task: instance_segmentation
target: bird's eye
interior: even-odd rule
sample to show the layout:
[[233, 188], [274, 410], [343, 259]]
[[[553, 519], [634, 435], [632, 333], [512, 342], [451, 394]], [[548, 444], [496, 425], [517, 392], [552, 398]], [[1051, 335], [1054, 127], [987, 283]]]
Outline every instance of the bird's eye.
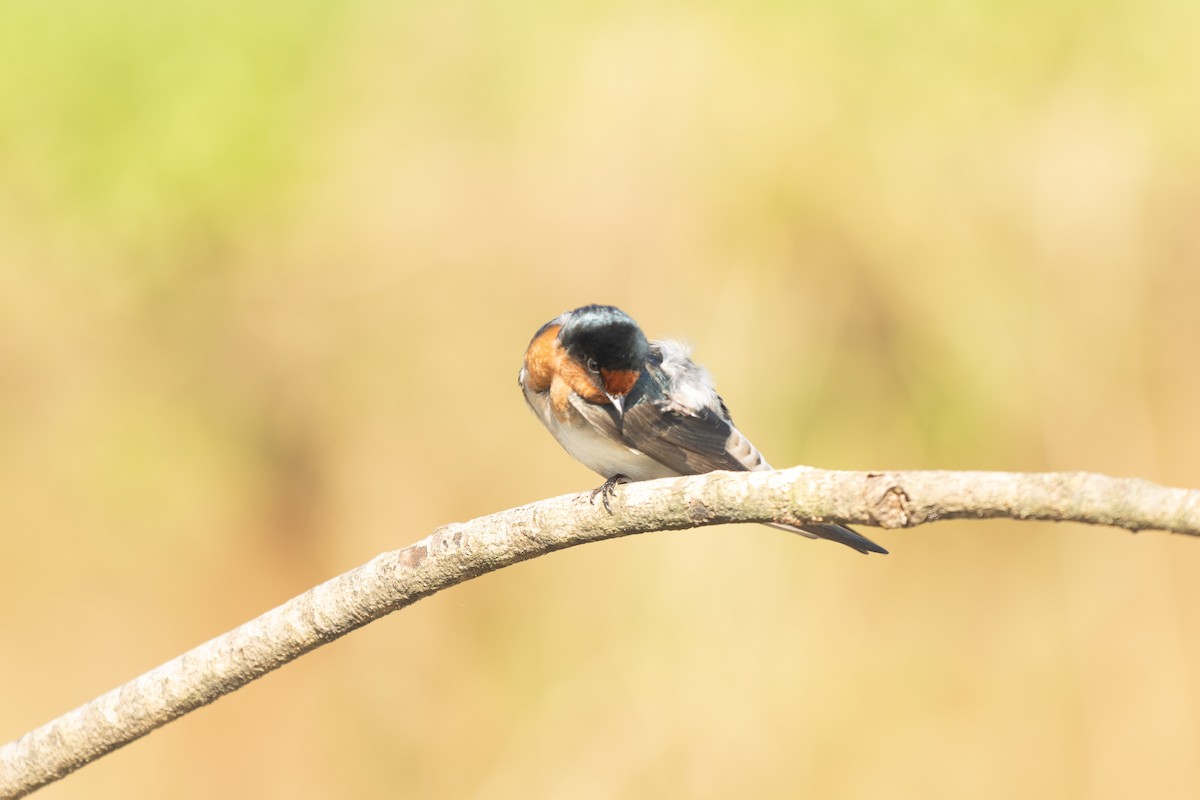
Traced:
[[597, 362], [595, 358], [591, 358], [589, 357], [586, 363], [586, 367], [588, 371], [594, 374], [599, 374], [599, 367]]

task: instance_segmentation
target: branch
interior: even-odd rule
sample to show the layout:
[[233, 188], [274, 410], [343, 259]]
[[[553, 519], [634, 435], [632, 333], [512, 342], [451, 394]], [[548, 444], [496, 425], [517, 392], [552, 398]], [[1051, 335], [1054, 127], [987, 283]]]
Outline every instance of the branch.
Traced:
[[21, 797], [328, 642], [431, 594], [503, 567], [575, 545], [657, 530], [673, 530], [733, 522], [836, 522], [902, 529], [937, 520], [999, 518], [1069, 521], [1117, 526], [1130, 530], [1157, 529], [1200, 537], [1200, 491], [1168, 488], [1137, 479], [1117, 479], [1090, 473], [910, 472], [882, 473], [828, 471], [798, 467], [782, 471], [739, 473], [725, 472], [628, 484], [617, 489], [610, 514], [585, 493], [554, 498], [466, 522], [446, 525], [413, 545], [381, 555], [160, 666], [0, 748], [0, 798]]

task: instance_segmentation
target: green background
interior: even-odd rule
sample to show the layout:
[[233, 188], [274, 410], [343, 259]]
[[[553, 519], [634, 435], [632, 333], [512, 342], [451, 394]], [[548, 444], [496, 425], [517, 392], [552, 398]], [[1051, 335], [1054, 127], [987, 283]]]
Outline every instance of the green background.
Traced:
[[[1193, 2], [637, 3], [42, 2], [5, 0], [0, 15], [0, 742], [10, 739], [337, 573], [453, 521], [596, 485], [527, 412], [514, 380], [529, 336], [559, 311], [593, 301], [621, 305], [653, 335], [688, 338], [745, 431], [777, 466], [1092, 470], [1200, 487], [1200, 47], [1200, 6]], [[754, 526], [651, 535], [563, 552], [458, 587], [335, 643], [45, 790], [46, 798], [164, 797], [785, 798], [1189, 798], [1200, 796], [1200, 542], [1068, 525], [958, 522], [872, 535], [893, 553], [872, 558]]]

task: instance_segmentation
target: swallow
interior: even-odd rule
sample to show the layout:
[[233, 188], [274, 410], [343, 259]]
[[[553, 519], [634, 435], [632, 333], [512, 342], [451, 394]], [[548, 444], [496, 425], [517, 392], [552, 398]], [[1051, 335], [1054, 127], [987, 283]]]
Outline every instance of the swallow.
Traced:
[[[606, 479], [593, 495], [603, 491], [605, 504], [616, 483], [704, 473], [716, 470], [759, 471], [772, 469], [754, 445], [736, 427], [708, 372], [692, 360], [689, 347], [675, 340], [648, 340], [633, 318], [613, 306], [589, 305], [563, 313], [539, 328], [528, 345], [518, 379], [527, 403], [558, 442], [571, 456]], [[884, 548], [846, 527], [829, 524], [794, 526], [770, 522], [773, 527], [842, 544], [864, 553], [888, 553]]]

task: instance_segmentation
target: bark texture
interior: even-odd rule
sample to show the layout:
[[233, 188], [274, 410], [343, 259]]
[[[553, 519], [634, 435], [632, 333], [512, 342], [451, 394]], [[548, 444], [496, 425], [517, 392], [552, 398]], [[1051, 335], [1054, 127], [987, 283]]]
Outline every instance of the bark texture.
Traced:
[[332, 640], [433, 593], [502, 567], [579, 544], [658, 530], [674, 530], [729, 522], [842, 523], [898, 529], [943, 519], [1000, 518], [1068, 521], [1121, 527], [1133, 531], [1151, 528], [1200, 537], [1200, 491], [1169, 488], [1136, 479], [1121, 479], [1086, 473], [908, 472], [844, 472], [799, 467], [773, 472], [721, 472], [618, 486], [608, 511], [588, 493], [549, 499], [466, 522], [447, 525], [408, 547], [379, 555], [370, 562], [330, 580], [239, 627], [197, 647], [0, 748], [0, 797], [13, 798], [25, 795]]

